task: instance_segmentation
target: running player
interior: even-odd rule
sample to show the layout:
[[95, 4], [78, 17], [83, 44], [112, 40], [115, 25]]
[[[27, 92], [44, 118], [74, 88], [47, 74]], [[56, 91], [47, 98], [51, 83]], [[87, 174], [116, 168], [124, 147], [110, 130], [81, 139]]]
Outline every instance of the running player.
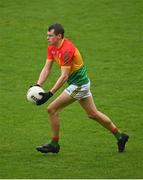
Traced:
[[47, 52], [47, 57], [46, 62], [41, 72], [38, 80], [36, 85], [41, 87], [47, 79], [50, 73], [54, 60], [58, 64], [61, 70], [61, 74], [58, 78], [54, 86], [50, 90], [49, 92], [43, 93], [39, 93], [42, 95], [42, 99], [37, 101], [37, 105], [41, 105], [54, 95], [63, 85], [66, 81], [68, 84], [68, 86], [53, 102], [48, 105], [48, 111], [51, 129], [52, 131], [51, 141], [47, 144], [35, 148], [42, 153], [47, 153], [51, 152], [54, 153], [58, 153], [60, 149], [59, 140], [60, 123], [59, 120], [59, 112], [67, 106], [76, 101], [78, 101], [82, 108], [84, 109], [88, 116], [90, 118], [97, 121], [99, 123], [105, 128], [109, 130], [115, 137], [117, 140], [118, 151], [123, 152], [125, 148], [125, 145], [128, 140], [129, 136], [121, 132], [111, 120], [111, 119], [97, 109], [92, 96], [90, 89], [90, 81], [86, 73], [86, 68], [83, 61], [82, 57], [79, 51], [73, 43], [69, 40], [64, 37], [64, 27], [60, 24], [54, 24], [49, 26], [47, 34], [48, 45]]

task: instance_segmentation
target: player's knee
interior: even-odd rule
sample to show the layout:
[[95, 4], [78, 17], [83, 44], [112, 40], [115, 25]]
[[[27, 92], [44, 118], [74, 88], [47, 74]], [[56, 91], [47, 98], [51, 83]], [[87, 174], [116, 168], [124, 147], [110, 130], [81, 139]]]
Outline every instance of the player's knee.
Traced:
[[98, 110], [90, 110], [92, 111], [88, 112], [88, 117], [91, 119], [98, 119], [99, 115]]
[[49, 105], [47, 108], [48, 114], [55, 114], [57, 111], [55, 108]]
[[98, 115], [98, 112], [96, 111], [91, 111], [88, 113], [88, 117], [91, 119], [97, 119]]

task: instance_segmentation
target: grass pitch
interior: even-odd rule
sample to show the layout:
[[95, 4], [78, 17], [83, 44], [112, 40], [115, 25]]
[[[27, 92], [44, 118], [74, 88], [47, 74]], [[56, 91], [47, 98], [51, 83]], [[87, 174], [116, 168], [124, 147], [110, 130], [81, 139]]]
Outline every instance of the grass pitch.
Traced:
[[[30, 178], [34, 179], [61, 178], [130, 178], [143, 178], [143, 156], [142, 152], [143, 146], [142, 140], [143, 110], [142, 95], [143, 83], [143, 66], [141, 45], [143, 36], [142, 31], [142, 16], [143, 0], [75, 0], [55, 0], [51, 1], [47, 0], [25, 0], [21, 1], [17, 0], [0, 0], [0, 63], [0, 95], [1, 99], [0, 104], [1, 113], [0, 120], [0, 178]], [[81, 52], [88, 70], [88, 74], [91, 80], [91, 90], [98, 108], [106, 114], [110, 116], [113, 121], [122, 130], [130, 135], [130, 138], [125, 153], [120, 154], [117, 152], [116, 141], [112, 135], [98, 124], [87, 118], [80, 106], [76, 103], [66, 108], [60, 115], [61, 121], [61, 152], [57, 155], [44, 155], [36, 152], [35, 147], [49, 141], [50, 135], [50, 130], [47, 116], [46, 107], [51, 100], [46, 104], [40, 107], [33, 106], [26, 101], [25, 95], [29, 86], [35, 83], [45, 62], [47, 42], [46, 39], [47, 26], [55, 22], [59, 22], [64, 25], [66, 32], [66, 36], [74, 42]], [[60, 72], [55, 64], [52, 74], [49, 79], [45, 84], [44, 88], [48, 90], [54, 83]], [[62, 89], [52, 98], [54, 98], [64, 89]]]

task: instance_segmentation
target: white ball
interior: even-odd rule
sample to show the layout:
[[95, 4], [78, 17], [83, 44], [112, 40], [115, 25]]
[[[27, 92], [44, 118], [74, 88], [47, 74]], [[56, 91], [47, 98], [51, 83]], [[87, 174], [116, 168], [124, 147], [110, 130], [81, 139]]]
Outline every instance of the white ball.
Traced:
[[35, 104], [36, 104], [37, 100], [39, 100], [43, 97], [42, 96], [38, 94], [41, 92], [45, 92], [41, 87], [37, 86], [34, 86], [30, 88], [27, 93], [27, 100], [32, 103]]

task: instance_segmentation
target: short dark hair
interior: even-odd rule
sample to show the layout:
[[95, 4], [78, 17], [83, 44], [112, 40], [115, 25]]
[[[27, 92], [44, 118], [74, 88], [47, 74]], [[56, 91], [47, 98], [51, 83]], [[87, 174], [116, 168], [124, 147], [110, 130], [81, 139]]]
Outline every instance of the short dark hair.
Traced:
[[52, 30], [53, 28], [54, 30], [54, 32], [56, 35], [61, 34], [63, 39], [64, 35], [64, 29], [62, 25], [58, 23], [54, 23], [56, 24], [53, 24], [48, 27], [48, 31]]

